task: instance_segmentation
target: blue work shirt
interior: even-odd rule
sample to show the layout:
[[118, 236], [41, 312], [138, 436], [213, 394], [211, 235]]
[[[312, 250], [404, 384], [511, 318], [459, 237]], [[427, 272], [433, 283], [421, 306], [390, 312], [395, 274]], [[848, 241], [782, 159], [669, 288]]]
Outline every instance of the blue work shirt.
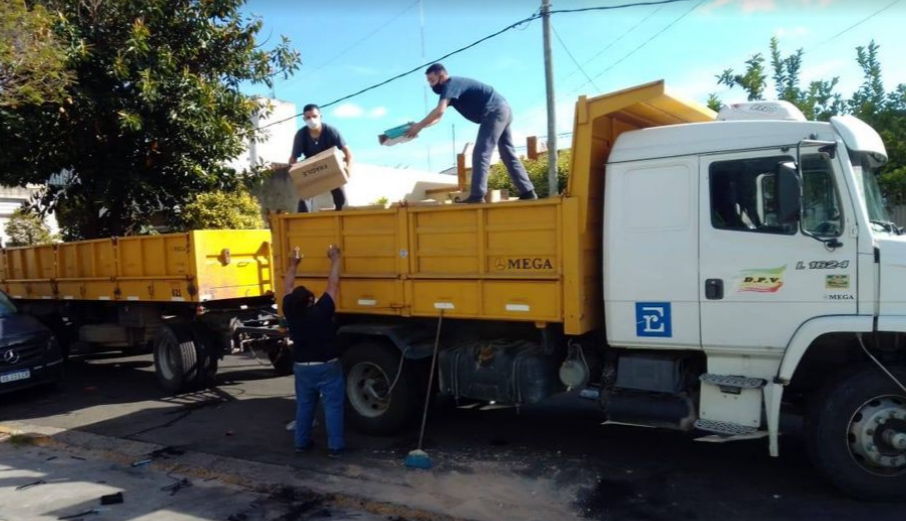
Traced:
[[480, 123], [484, 116], [506, 104], [506, 100], [490, 86], [470, 78], [450, 76], [444, 84], [440, 96], [440, 100], [448, 100], [448, 104], [457, 110], [463, 117], [475, 123]]
[[318, 154], [335, 146], [341, 150], [348, 145], [337, 129], [322, 122], [322, 131], [317, 141], [312, 137], [310, 129], [306, 126], [297, 131], [294, 138], [292, 153], [292, 158], [297, 159], [301, 156], [308, 158]]
[[[292, 313], [286, 316], [290, 337], [293, 342], [293, 358], [296, 363], [326, 362], [340, 356], [336, 345], [336, 327], [332, 321], [335, 311], [335, 303], [328, 293], [324, 293], [316, 303], [304, 311]], [[287, 294], [284, 298], [284, 309], [292, 308], [288, 301], [292, 296]]]

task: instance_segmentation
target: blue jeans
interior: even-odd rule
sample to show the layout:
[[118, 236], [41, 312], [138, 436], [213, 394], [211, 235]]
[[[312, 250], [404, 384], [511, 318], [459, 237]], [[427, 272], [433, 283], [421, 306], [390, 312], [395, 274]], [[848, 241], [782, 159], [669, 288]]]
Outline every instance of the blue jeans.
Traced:
[[297, 406], [296, 413], [295, 442], [296, 448], [306, 448], [311, 440], [311, 431], [318, 399], [322, 401], [328, 435], [328, 449], [339, 450], [345, 449], [344, 421], [345, 379], [342, 367], [339, 361], [319, 365], [307, 366], [294, 364], [295, 386]]
[[524, 166], [516, 154], [510, 130], [512, 119], [511, 109], [506, 103], [497, 109], [483, 116], [473, 150], [472, 167], [472, 180], [470, 196], [476, 198], [483, 197], [487, 192], [487, 183], [491, 157], [494, 147], [498, 147], [500, 157], [520, 195], [534, 190], [533, 184], [529, 178]]

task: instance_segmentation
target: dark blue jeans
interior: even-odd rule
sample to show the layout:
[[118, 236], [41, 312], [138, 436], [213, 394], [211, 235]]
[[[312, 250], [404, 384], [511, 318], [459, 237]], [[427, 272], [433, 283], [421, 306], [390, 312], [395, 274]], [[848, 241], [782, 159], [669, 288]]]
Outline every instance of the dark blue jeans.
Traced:
[[295, 386], [297, 406], [296, 414], [295, 443], [296, 448], [306, 448], [311, 440], [311, 431], [319, 396], [323, 406], [328, 437], [328, 449], [339, 450], [345, 449], [344, 419], [345, 379], [340, 361], [335, 361], [319, 365], [307, 366], [294, 363]]
[[519, 195], [534, 190], [533, 184], [529, 178], [522, 162], [516, 154], [510, 129], [512, 121], [512, 113], [508, 104], [503, 104], [500, 108], [485, 115], [481, 122], [473, 150], [472, 167], [472, 182], [470, 196], [475, 198], [482, 197], [487, 193], [487, 182], [491, 156], [495, 146], [498, 147], [500, 158], [506, 167], [508, 173], [514, 184], [519, 191]]

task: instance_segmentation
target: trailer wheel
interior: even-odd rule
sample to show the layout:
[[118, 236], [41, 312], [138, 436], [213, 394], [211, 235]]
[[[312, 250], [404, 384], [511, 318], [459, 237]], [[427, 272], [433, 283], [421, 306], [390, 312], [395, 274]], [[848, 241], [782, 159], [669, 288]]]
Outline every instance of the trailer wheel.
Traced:
[[156, 372], [161, 385], [167, 392], [176, 393], [192, 390], [197, 384], [197, 376], [199, 372], [199, 366], [195, 339], [189, 326], [182, 324], [171, 324], [160, 325], [154, 344], [154, 360]]
[[[876, 367], [869, 367], [841, 378], [818, 394], [812, 403], [806, 419], [806, 431], [811, 459], [819, 472], [836, 487], [854, 497], [867, 500], [903, 501], [906, 497], [906, 393]], [[890, 368], [900, 382], [906, 382], [906, 368]]]
[[346, 375], [347, 417], [351, 428], [366, 434], [377, 435], [388, 435], [397, 432], [411, 420], [415, 415], [419, 401], [417, 397], [420, 388], [418, 375], [414, 372], [412, 363], [407, 362], [403, 364], [402, 371], [392, 393], [388, 393], [400, 367], [401, 354], [379, 344], [367, 342], [351, 346], [342, 356], [342, 361]]
[[268, 356], [274, 368], [275, 372], [278, 376], [285, 376], [293, 374], [293, 367], [294, 363], [292, 349], [287, 343], [281, 341], [274, 344], [268, 351]]

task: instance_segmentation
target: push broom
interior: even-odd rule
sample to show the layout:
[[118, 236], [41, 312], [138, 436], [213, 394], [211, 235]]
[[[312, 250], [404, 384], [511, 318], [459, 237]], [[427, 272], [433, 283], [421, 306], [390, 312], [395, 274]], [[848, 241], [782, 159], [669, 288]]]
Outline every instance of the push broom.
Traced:
[[444, 309], [440, 309], [436, 337], [432, 357], [431, 367], [424, 406], [420, 432], [417, 449], [410, 451], [406, 457], [404, 463], [406, 467], [420, 469], [430, 469], [432, 465], [429, 455], [422, 449], [430, 400], [433, 387], [433, 382], [435, 371]]

